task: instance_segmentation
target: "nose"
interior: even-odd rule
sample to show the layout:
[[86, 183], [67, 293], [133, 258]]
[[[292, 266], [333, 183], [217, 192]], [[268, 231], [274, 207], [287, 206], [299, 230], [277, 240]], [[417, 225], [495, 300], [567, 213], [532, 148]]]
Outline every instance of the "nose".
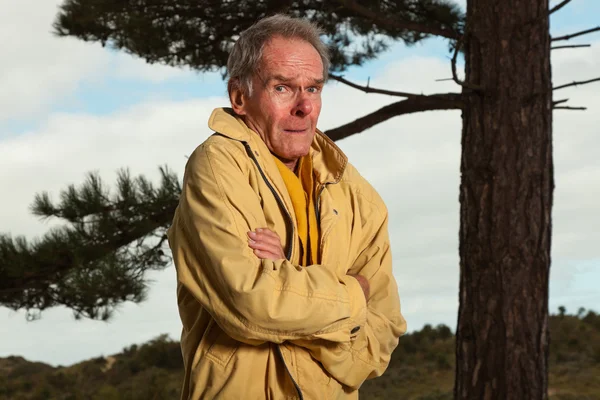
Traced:
[[312, 112], [313, 108], [313, 106], [311, 100], [306, 97], [302, 96], [301, 94], [292, 110], [292, 115], [299, 117], [304, 117], [308, 115]]

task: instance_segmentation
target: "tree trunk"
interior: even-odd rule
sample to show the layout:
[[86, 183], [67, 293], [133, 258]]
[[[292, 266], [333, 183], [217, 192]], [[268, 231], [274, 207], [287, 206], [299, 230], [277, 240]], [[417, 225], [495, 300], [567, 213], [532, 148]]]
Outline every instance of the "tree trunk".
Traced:
[[460, 303], [457, 332], [455, 399], [476, 400], [499, 399], [534, 400], [547, 398], [548, 372], [548, 284], [550, 261], [552, 195], [553, 189], [552, 136], [552, 105], [548, 0], [467, 0], [467, 21], [465, 42], [466, 82], [478, 86], [481, 90], [464, 89], [467, 104], [463, 116], [460, 203]]

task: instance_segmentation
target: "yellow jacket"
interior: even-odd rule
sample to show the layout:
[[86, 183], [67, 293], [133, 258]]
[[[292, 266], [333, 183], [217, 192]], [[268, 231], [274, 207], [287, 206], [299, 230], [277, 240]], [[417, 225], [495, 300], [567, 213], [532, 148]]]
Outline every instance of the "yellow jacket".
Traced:
[[[216, 132], [193, 152], [186, 166], [182, 195], [168, 235], [177, 273], [179, 311], [183, 326], [181, 342], [185, 371], [182, 399], [357, 399], [359, 386], [367, 379], [379, 376], [384, 372], [399, 338], [407, 328], [401, 314], [397, 286], [393, 276], [387, 225], [388, 216], [386, 207], [372, 186], [347, 162], [347, 158], [333, 142], [320, 132], [316, 133], [311, 150], [317, 187], [317, 217], [320, 223], [321, 265], [299, 266], [299, 246], [292, 203], [274, 160], [264, 142], [228, 109], [215, 109], [209, 121], [209, 128]], [[259, 260], [248, 246], [247, 232], [264, 226], [278, 233], [285, 245], [287, 260]], [[367, 304], [358, 281], [347, 274], [361, 274], [369, 280], [371, 294]]]

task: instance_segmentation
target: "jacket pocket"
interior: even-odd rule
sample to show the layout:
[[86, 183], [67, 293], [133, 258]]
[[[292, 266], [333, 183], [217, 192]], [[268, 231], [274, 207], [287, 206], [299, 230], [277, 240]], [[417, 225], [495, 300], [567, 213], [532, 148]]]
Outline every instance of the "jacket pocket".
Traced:
[[235, 353], [239, 346], [239, 342], [230, 337], [213, 321], [211, 328], [208, 334], [206, 346], [207, 345], [206, 357], [220, 365], [224, 368], [226, 367]]

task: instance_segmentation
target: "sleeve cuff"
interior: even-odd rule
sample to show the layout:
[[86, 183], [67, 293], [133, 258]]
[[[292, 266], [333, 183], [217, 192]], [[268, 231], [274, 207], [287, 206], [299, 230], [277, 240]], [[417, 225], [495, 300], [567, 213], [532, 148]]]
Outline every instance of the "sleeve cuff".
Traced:
[[357, 279], [349, 275], [347, 285], [350, 303], [350, 318], [349, 322], [350, 338], [352, 340], [356, 338], [361, 332], [366, 324], [367, 318], [367, 303], [361, 286]]

